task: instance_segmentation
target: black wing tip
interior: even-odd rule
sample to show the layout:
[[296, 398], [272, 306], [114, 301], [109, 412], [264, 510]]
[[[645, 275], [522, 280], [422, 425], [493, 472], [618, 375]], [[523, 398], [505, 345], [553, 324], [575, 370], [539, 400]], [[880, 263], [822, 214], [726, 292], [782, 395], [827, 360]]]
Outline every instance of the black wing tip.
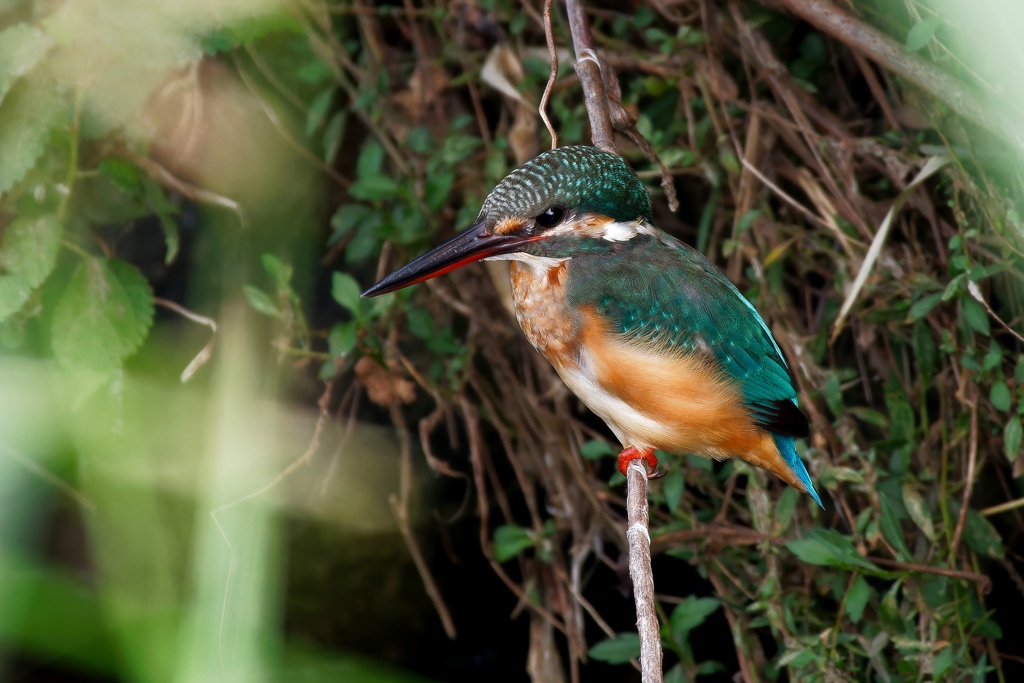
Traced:
[[774, 433], [797, 438], [807, 438], [810, 433], [808, 419], [795, 403], [790, 400], [780, 400], [772, 403], [766, 415], [762, 416], [761, 426]]

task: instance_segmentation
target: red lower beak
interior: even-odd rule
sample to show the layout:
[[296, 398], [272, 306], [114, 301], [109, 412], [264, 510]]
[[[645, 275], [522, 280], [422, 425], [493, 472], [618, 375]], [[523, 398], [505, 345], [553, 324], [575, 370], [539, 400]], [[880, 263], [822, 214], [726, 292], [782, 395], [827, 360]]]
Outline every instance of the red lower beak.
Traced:
[[391, 292], [438, 276], [470, 263], [490, 257], [517, 251], [522, 244], [537, 239], [518, 235], [495, 235], [487, 232], [485, 223], [481, 221], [390, 274], [361, 294], [365, 298]]

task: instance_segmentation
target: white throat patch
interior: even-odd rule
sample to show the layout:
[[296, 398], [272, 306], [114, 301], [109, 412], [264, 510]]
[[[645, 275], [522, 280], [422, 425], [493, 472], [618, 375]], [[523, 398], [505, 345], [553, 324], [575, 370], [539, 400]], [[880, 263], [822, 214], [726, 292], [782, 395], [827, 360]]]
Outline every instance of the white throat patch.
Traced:
[[530, 267], [533, 271], [540, 273], [546, 273], [549, 269], [554, 267], [565, 261], [571, 260], [571, 257], [552, 257], [538, 256], [523, 252], [514, 252], [510, 253], [488, 257], [482, 260], [489, 261], [498, 261], [503, 260], [520, 262]]

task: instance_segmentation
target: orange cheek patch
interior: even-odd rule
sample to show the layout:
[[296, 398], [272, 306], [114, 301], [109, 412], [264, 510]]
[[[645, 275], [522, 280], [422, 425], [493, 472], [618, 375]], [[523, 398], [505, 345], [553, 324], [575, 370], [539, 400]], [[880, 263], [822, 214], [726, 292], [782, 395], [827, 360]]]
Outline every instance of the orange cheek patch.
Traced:
[[498, 222], [494, 228], [492, 234], [499, 235], [511, 234], [516, 232], [526, 225], [526, 221], [520, 218], [513, 217], [509, 217]]

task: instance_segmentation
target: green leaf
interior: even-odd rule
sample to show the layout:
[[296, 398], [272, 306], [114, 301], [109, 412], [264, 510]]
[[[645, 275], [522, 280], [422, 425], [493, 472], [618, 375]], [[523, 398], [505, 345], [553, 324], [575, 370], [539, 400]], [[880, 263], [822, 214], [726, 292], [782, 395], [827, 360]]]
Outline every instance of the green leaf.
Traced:
[[438, 211], [444, 206], [448, 199], [448, 195], [453, 184], [455, 175], [453, 171], [449, 170], [429, 175], [426, 179], [424, 186], [424, 190], [425, 200], [429, 208]]
[[269, 317], [275, 318], [279, 318], [281, 314], [277, 304], [272, 297], [260, 289], [247, 284], [243, 286], [243, 293], [247, 301], [252, 308], [258, 312]]
[[801, 668], [816, 660], [816, 655], [812, 649], [804, 649], [790, 648], [778, 660], [778, 666], [782, 667], [785, 666], [795, 668]]
[[52, 43], [49, 37], [34, 27], [24, 23], [11, 26], [0, 32], [0, 103], [16, 80], [30, 71], [48, 51]]
[[493, 542], [495, 558], [502, 563], [518, 555], [522, 551], [535, 545], [535, 541], [532, 534], [526, 529], [515, 525], [502, 525], [495, 530]]
[[301, 23], [293, 13], [282, 10], [277, 10], [240, 19], [202, 38], [201, 45], [203, 50], [207, 55], [227, 51], [237, 46], [250, 43], [273, 33], [285, 32], [297, 34], [301, 34], [304, 30]]
[[670, 512], [674, 513], [677, 510], [683, 494], [685, 486], [685, 478], [683, 470], [679, 467], [674, 467], [665, 477], [663, 481], [663, 488], [667, 506]]
[[937, 361], [937, 349], [930, 329], [925, 323], [919, 322], [914, 327], [912, 342], [917, 366], [921, 381], [925, 386], [929, 385], [934, 374]]
[[852, 407], [847, 410], [863, 422], [879, 427], [884, 428], [888, 427], [888, 420], [885, 415], [878, 411], [873, 409], [861, 407]]
[[356, 176], [360, 179], [367, 176], [379, 175], [381, 171], [384, 154], [384, 149], [377, 140], [370, 138], [364, 145], [357, 161]]
[[749, 230], [752, 226], [755, 220], [763, 214], [762, 209], [753, 209], [746, 212], [737, 223], [736, 230], [737, 235], [741, 234]]
[[382, 175], [367, 175], [361, 177], [349, 186], [348, 191], [353, 198], [368, 201], [383, 200], [393, 198], [398, 191], [398, 183], [390, 177]]
[[838, 417], [844, 414], [842, 393], [840, 381], [837, 375], [833, 372], [828, 372], [826, 381], [823, 388], [823, 393], [827, 406], [834, 416]]
[[687, 683], [688, 679], [681, 663], [678, 663], [665, 673], [663, 683]]
[[1020, 418], [1014, 417], [1008, 422], [1004, 428], [1004, 452], [1009, 462], [1015, 462], [1020, 452], [1022, 437], [1022, 427]]
[[716, 611], [720, 605], [720, 601], [714, 598], [706, 597], [697, 598], [693, 596], [688, 596], [674, 608], [670, 618], [670, 623], [673, 637], [681, 642], [685, 642], [687, 633], [705, 622], [707, 617]]
[[907, 322], [914, 322], [923, 318], [935, 308], [943, 301], [943, 293], [933, 293], [922, 298], [915, 302], [910, 308], [907, 315]]
[[890, 503], [887, 495], [883, 494], [879, 496], [881, 506], [880, 527], [883, 535], [895, 548], [898, 559], [905, 561], [909, 558], [909, 551], [906, 545], [903, 536], [903, 532], [899, 520], [894, 511], [892, 503]]
[[[993, 525], [979, 511], [969, 507], [966, 517], [963, 535], [963, 539], [972, 549], [981, 554], [1000, 559], [1006, 557], [1001, 537]], [[950, 501], [950, 509], [954, 516], [959, 517], [961, 506], [958, 501]]]
[[934, 658], [932, 664], [932, 671], [934, 680], [938, 681], [950, 668], [953, 662], [953, 648], [950, 646], [945, 646]]
[[903, 501], [910, 517], [924, 533], [929, 540], [936, 541], [936, 533], [932, 519], [923, 498], [911, 481], [903, 482], [902, 489]]
[[943, 22], [938, 16], [930, 16], [918, 22], [909, 30], [904, 48], [905, 53], [913, 53], [923, 48], [932, 38]]
[[153, 299], [149, 284], [133, 265], [114, 259], [87, 258], [78, 267], [54, 308], [51, 327], [52, 345], [55, 357], [62, 366], [71, 369], [88, 369], [102, 374], [113, 372], [121, 367], [124, 359], [136, 351], [145, 339], [153, 320]]
[[325, 128], [322, 142], [323, 148], [323, 157], [325, 161], [331, 164], [336, 160], [338, 150], [346, 128], [346, 124], [348, 120], [347, 112], [342, 110], [334, 113]]
[[353, 277], [345, 273], [337, 272], [333, 273], [332, 290], [332, 295], [336, 302], [348, 310], [358, 319], [362, 319], [362, 299], [360, 298], [361, 288]]
[[123, 159], [116, 157], [109, 157], [102, 160], [98, 167], [99, 172], [111, 180], [115, 185], [129, 194], [135, 196], [142, 195], [142, 182], [140, 170], [133, 164]]
[[830, 529], [817, 528], [809, 531], [804, 538], [791, 541], [786, 544], [787, 548], [803, 561], [815, 565], [837, 567], [850, 570], [861, 569], [876, 573], [881, 572], [876, 566], [858, 554], [850, 538]]
[[310, 102], [307, 109], [305, 132], [307, 138], [311, 138], [321, 124], [332, 101], [336, 89], [333, 84], [316, 95]]
[[983, 335], [990, 336], [990, 324], [987, 312], [983, 306], [973, 299], [967, 298], [961, 299], [962, 311], [962, 317], [968, 328]]
[[293, 275], [293, 268], [291, 264], [286, 263], [274, 254], [269, 253], [265, 253], [260, 256], [261, 263], [265, 271], [273, 278], [275, 285], [278, 289], [288, 289]]
[[591, 648], [588, 654], [592, 659], [612, 664], [622, 664], [639, 657], [640, 653], [640, 639], [637, 633], [619, 633], [615, 638], [607, 639], [598, 643]]
[[35, 289], [46, 280], [56, 264], [62, 232], [62, 226], [56, 214], [44, 214], [36, 216], [20, 215], [3, 230], [0, 245], [0, 321], [4, 320], [21, 309]]
[[328, 343], [329, 353], [332, 358], [340, 358], [348, 356], [355, 347], [357, 340], [358, 324], [356, 320], [336, 324], [332, 327], [328, 336]]
[[788, 528], [793, 518], [800, 495], [794, 487], [786, 487], [777, 502], [772, 516], [772, 535], [781, 536]]
[[596, 460], [606, 456], [615, 455], [616, 451], [610, 447], [606, 441], [599, 439], [593, 439], [581, 445], [580, 452], [581, 456], [589, 460]]
[[1000, 366], [1003, 360], [1003, 355], [1002, 348], [993, 340], [988, 351], [984, 357], [982, 364], [983, 370], [988, 371], [992, 370]]
[[6, 192], [32, 168], [44, 151], [52, 129], [67, 112], [63, 102], [49, 83], [41, 82], [28, 87], [23, 82], [12, 88], [0, 108], [0, 192]]
[[867, 603], [872, 593], [872, 589], [863, 576], [858, 574], [851, 585], [846, 597], [845, 609], [851, 621], [856, 624], [860, 621]]
[[346, 204], [339, 207], [331, 219], [331, 226], [335, 229], [328, 242], [328, 247], [333, 245], [352, 230], [361, 224], [364, 219], [374, 211], [370, 207], [362, 204]]
[[1012, 398], [1010, 390], [1005, 382], [999, 381], [992, 385], [989, 397], [993, 407], [1000, 411], [1009, 411], [1012, 404]]
[[429, 340], [435, 336], [434, 319], [430, 311], [424, 308], [409, 308], [406, 315], [408, 328], [411, 334], [420, 339], [425, 340]]

